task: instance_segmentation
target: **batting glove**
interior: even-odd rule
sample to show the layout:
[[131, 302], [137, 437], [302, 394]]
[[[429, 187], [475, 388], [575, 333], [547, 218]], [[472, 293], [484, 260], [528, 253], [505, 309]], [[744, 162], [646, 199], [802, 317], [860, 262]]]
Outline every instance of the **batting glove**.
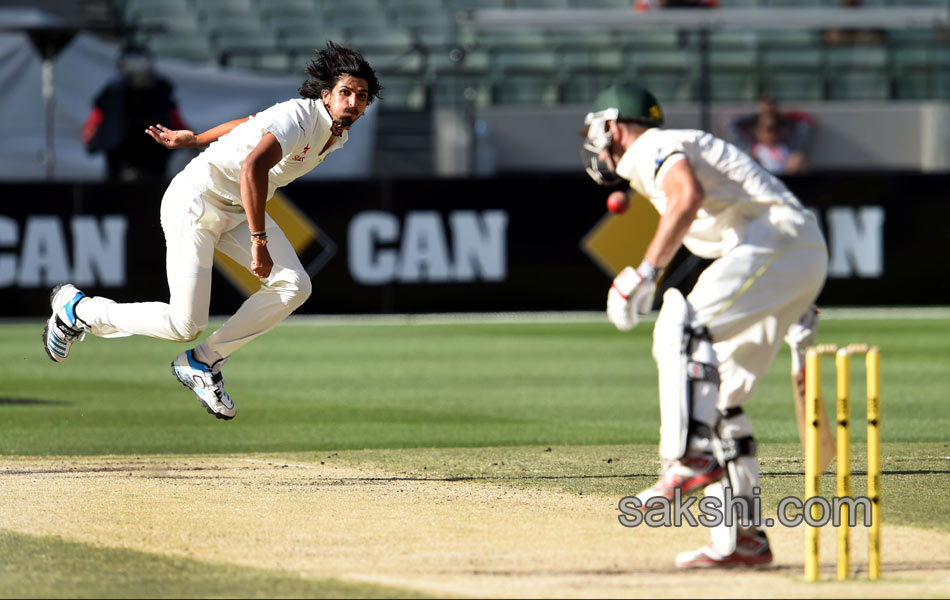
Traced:
[[638, 270], [627, 266], [616, 276], [608, 293], [607, 304], [607, 314], [609, 321], [615, 325], [619, 331], [629, 331], [638, 324], [641, 315], [646, 314], [651, 309], [656, 289], [656, 278], [659, 272], [654, 266], [644, 261]]
[[797, 372], [804, 367], [805, 352], [807, 348], [816, 344], [819, 324], [819, 311], [815, 305], [811, 305], [799, 319], [798, 321], [790, 325], [784, 339], [791, 349], [792, 371]]

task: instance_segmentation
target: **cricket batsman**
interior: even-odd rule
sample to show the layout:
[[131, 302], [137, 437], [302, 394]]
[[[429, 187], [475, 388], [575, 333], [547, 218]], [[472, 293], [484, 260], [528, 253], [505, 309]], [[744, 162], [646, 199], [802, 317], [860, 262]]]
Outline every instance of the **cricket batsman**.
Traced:
[[311, 281], [285, 234], [265, 212], [265, 205], [278, 187], [284, 186], [321, 164], [329, 154], [342, 148], [348, 139], [348, 131], [382, 90], [374, 70], [358, 52], [330, 41], [305, 68], [308, 78], [299, 89], [300, 98], [282, 102], [256, 114], [225, 123], [197, 135], [187, 130], [172, 130], [157, 124], [144, 132], [168, 148], [208, 146], [171, 181], [162, 200], [160, 219], [166, 242], [166, 268], [170, 297], [168, 302], [117, 303], [105, 297], [89, 297], [71, 284], [61, 284], [51, 291], [52, 314], [44, 331], [44, 348], [54, 362], [66, 361], [73, 341], [86, 332], [103, 337], [142, 335], [179, 342], [192, 342], [208, 325], [214, 250], [219, 250], [261, 279], [262, 287], [245, 301], [238, 311], [202, 343], [180, 354], [171, 364], [173, 375], [194, 393], [207, 412], [220, 419], [233, 419], [236, 411], [220, 370], [235, 351], [275, 326], [306, 301], [311, 292]]
[[[786, 335], [799, 354], [817, 326], [813, 304], [825, 282], [828, 255], [825, 241], [814, 217], [782, 183], [736, 147], [704, 131], [664, 129], [661, 106], [650, 92], [634, 84], [612, 86], [599, 94], [585, 120], [587, 131], [583, 146], [586, 171], [598, 184], [611, 184], [622, 178], [655, 206], [661, 219], [639, 267], [625, 267], [614, 279], [607, 296], [607, 317], [621, 332], [631, 330], [652, 305], [657, 279], [681, 245], [700, 257], [713, 259], [687, 296], [672, 287], [665, 292], [653, 333], [652, 353], [658, 368], [661, 421], [659, 452], [664, 467], [657, 483], [637, 496], [645, 508], [661, 497], [672, 498], [678, 488], [683, 496], [699, 488], [722, 502], [728, 497], [751, 499], [758, 493], [759, 477], [752, 426], [742, 407], [772, 363]], [[766, 532], [745, 518], [711, 528], [711, 544], [676, 556], [676, 565], [683, 568], [744, 566], [770, 563], [773, 558]]]

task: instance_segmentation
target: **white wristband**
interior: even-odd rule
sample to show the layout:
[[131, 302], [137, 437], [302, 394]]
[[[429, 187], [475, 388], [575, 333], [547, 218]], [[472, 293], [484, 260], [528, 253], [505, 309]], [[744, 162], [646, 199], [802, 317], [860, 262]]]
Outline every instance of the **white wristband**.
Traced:
[[661, 271], [660, 269], [645, 259], [641, 263], [637, 270], [641, 277], [646, 281], [655, 282]]

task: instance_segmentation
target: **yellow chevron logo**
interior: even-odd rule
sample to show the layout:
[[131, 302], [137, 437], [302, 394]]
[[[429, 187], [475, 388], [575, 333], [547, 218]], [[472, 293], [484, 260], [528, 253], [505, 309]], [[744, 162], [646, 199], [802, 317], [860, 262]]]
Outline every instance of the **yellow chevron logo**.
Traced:
[[652, 204], [644, 197], [630, 189], [631, 200], [629, 207], [625, 213], [618, 215], [608, 212], [588, 233], [581, 241], [581, 247], [604, 272], [612, 278], [627, 265], [638, 266], [657, 228], [659, 216]]

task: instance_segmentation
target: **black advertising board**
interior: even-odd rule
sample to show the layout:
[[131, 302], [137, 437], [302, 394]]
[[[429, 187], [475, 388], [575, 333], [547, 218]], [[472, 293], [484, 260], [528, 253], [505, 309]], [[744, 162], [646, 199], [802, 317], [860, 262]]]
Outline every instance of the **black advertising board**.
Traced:
[[[531, 175], [469, 180], [448, 179], [302, 182], [289, 185], [269, 210], [287, 232], [314, 281], [314, 294], [298, 313], [340, 314], [572, 310], [602, 310], [613, 270], [639, 259], [653, 226], [646, 211], [615, 217], [605, 212], [604, 202], [609, 191], [580, 176]], [[48, 289], [62, 281], [72, 281], [86, 292], [124, 301], [165, 300], [164, 241], [159, 224], [159, 208], [165, 185], [45, 184], [7, 184], [0, 187], [0, 297], [6, 316], [40, 316], [48, 313]], [[950, 175], [828, 173], [787, 178], [788, 185], [820, 218], [830, 249], [829, 279], [818, 303], [825, 305], [950, 305], [947, 261]], [[214, 274], [211, 313], [228, 314], [238, 307], [249, 289], [236, 268], [222, 263]], [[687, 289], [704, 263], [681, 254], [667, 273], [674, 284]]]

